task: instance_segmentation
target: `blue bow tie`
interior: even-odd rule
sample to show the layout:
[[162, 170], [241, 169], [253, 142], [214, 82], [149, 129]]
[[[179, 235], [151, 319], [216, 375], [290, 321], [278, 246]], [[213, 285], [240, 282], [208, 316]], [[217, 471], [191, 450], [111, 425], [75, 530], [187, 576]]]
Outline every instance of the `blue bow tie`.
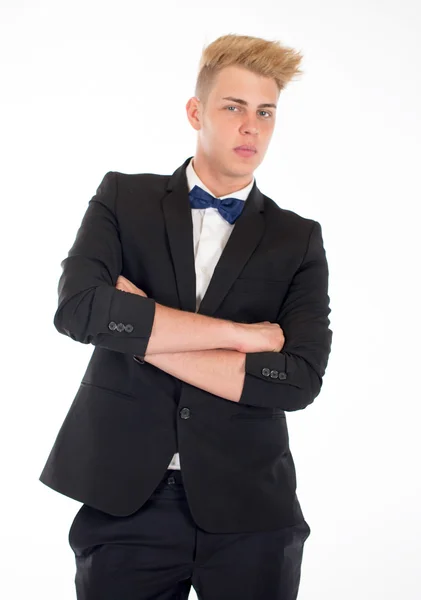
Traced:
[[204, 209], [210, 207], [216, 208], [224, 219], [230, 223], [233, 224], [240, 215], [245, 205], [245, 201], [232, 197], [221, 199], [216, 198], [198, 186], [196, 184], [189, 193], [190, 202], [191, 208], [195, 208]]

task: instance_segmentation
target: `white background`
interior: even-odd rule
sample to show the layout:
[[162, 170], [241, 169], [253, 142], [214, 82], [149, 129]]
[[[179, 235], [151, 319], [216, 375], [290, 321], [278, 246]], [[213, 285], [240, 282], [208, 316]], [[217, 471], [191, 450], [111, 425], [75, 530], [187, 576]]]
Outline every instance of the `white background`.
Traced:
[[299, 600], [417, 600], [420, 596], [420, 349], [419, 288], [421, 89], [420, 6], [415, 0], [386, 1], [202, 2], [70, 1], [1, 1], [0, 50], [1, 201], [2, 335], [1, 501], [0, 596], [8, 600], [31, 598], [73, 600], [74, 555], [67, 543], [68, 528], [81, 503], [55, 493], [37, 480], [94, 348], [59, 335], [53, 325], [61, 260], [66, 256], [89, 201], [106, 171], [172, 173], [195, 149], [196, 134], [187, 121], [184, 105], [192, 94], [202, 47], [225, 33], [249, 34], [278, 40], [304, 53], [303, 76], [281, 93], [275, 132], [265, 160], [255, 173], [259, 188], [282, 206], [321, 223], [330, 272], [332, 352], [320, 396], [307, 409], [288, 415], [291, 447], [297, 470], [299, 499], [312, 532], [305, 546]]

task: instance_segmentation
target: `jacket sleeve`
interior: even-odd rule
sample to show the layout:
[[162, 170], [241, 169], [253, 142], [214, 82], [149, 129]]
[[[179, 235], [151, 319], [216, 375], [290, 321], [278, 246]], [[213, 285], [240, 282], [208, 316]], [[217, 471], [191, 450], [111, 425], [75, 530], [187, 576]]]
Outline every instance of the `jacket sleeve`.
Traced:
[[86, 344], [91, 344], [124, 353], [144, 355], [149, 341], [155, 313], [155, 300], [115, 289], [118, 276], [122, 273], [122, 252], [116, 212], [118, 189], [117, 172], [107, 172], [95, 193], [90, 201], [67, 257], [61, 262], [62, 272], [58, 285], [58, 307], [54, 317], [54, 325], [58, 331], [76, 341]]
[[281, 352], [259, 352], [246, 354], [244, 385], [239, 403], [263, 407], [277, 407], [287, 411], [294, 411], [304, 408], [314, 401], [320, 392], [331, 348], [332, 333], [328, 316], [331, 311], [329, 307], [328, 284], [329, 272], [323, 243], [321, 225], [315, 221], [309, 237], [307, 249], [301, 264], [292, 280], [286, 297], [276, 320], [284, 332], [285, 342]]

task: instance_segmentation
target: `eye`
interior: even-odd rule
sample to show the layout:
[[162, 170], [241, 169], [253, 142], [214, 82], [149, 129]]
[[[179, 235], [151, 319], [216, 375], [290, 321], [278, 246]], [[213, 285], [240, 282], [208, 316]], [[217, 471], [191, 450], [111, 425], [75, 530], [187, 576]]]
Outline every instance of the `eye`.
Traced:
[[[267, 119], [272, 116], [272, 113], [269, 111], [261, 110], [260, 113], [266, 113], [267, 117], [264, 117]], [[226, 110], [233, 109], [238, 109], [239, 107], [231, 105], [225, 107]], [[229, 111], [232, 112], [234, 111]]]

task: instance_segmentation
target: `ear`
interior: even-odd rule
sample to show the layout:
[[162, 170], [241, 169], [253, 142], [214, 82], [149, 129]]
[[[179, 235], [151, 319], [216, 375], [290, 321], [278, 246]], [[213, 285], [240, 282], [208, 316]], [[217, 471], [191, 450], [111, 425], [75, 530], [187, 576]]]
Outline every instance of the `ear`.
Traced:
[[187, 117], [189, 121], [193, 128], [197, 131], [201, 129], [201, 104], [199, 99], [194, 96], [189, 99], [186, 105], [186, 109]]

